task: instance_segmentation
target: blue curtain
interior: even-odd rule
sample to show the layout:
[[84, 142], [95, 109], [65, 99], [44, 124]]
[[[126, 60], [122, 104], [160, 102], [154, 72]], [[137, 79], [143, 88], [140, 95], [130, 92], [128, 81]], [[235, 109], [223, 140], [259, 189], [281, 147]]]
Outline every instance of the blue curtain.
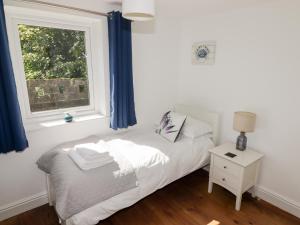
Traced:
[[129, 126], [134, 126], [137, 122], [135, 113], [134, 96], [133, 83], [132, 64], [131, 21], [127, 20], [123, 18], [120, 12], [111, 12], [108, 17], [109, 48], [110, 79], [110, 127], [116, 130], [119, 128], [126, 128]]
[[22, 121], [17, 95], [12, 65], [9, 50], [7, 34], [5, 22], [5, 17], [4, 13], [3, 0], [0, 0], [0, 153], [6, 153], [14, 150], [17, 151], [22, 151], [28, 147], [28, 143], [23, 126]]

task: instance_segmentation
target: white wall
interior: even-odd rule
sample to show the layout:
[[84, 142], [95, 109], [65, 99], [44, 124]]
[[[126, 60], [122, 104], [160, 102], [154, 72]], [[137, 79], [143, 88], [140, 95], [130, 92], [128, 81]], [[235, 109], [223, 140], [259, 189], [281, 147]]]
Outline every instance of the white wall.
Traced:
[[[45, 202], [45, 192], [46, 188], [44, 174], [36, 168], [35, 162], [41, 154], [58, 144], [68, 141], [85, 137], [89, 135], [111, 132], [108, 123], [108, 119], [97, 119], [88, 121], [75, 123], [34, 131], [27, 132], [30, 148], [22, 153], [10, 153], [6, 155], [0, 155], [0, 220], [29, 208], [27, 206], [34, 207]], [[134, 23], [132, 27], [133, 31], [133, 42], [134, 82], [137, 117], [139, 125], [151, 124], [160, 114], [160, 113], [174, 104], [178, 70], [172, 66], [175, 60], [171, 60], [172, 58], [177, 59], [174, 48], [176, 38], [168, 43], [168, 37], [174, 30], [174, 26], [173, 22], [157, 18], [157, 21], [153, 23]], [[71, 0], [68, 5], [105, 12], [117, 7], [112, 5], [104, 4], [94, 0], [84, 1], [75, 1]], [[60, 5], [62, 1], [54, 1]]]
[[[239, 133], [233, 131], [232, 126], [233, 112], [239, 110], [247, 110], [257, 113], [257, 125], [255, 133], [247, 135], [249, 145], [265, 154], [259, 181], [260, 191], [265, 191], [299, 209], [293, 213], [300, 216], [300, 181], [298, 173], [300, 169], [300, 140], [299, 136], [300, 112], [300, 103], [299, 99], [300, 93], [300, 68], [299, 64], [300, 54], [300, 31], [299, 27], [300, 15], [300, 1], [285, 1], [281, 0], [276, 3], [268, 4], [263, 6], [237, 10], [221, 14], [182, 20], [181, 26], [180, 67], [179, 82], [179, 102], [201, 105], [220, 112], [222, 117], [221, 142], [229, 140], [234, 141]], [[216, 40], [217, 44], [215, 65], [211, 66], [191, 65], [191, 47], [194, 41]]]
[[160, 118], [161, 113], [171, 108], [176, 103], [178, 72], [178, 48], [177, 48], [179, 39], [178, 34], [178, 30], [176, 25], [176, 21], [174, 21], [159, 17], [153, 22], [137, 22], [133, 23], [133, 59], [135, 82], [135, 87], [136, 109], [139, 116], [139, 121], [143, 123], [148, 123]]

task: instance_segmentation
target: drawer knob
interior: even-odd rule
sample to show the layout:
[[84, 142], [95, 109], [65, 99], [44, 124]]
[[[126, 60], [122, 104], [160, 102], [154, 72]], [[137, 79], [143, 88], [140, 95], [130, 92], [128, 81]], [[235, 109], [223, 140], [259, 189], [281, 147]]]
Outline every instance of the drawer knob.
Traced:
[[224, 169], [227, 169], [227, 166], [224, 166]]
[[225, 181], [227, 179], [223, 178], [222, 177], [222, 181]]

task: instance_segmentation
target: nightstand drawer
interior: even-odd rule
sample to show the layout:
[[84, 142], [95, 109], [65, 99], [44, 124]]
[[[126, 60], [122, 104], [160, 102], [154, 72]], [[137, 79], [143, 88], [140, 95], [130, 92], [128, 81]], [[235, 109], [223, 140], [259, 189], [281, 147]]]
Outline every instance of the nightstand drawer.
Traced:
[[213, 170], [213, 178], [217, 180], [222, 185], [226, 185], [233, 189], [237, 189], [237, 188], [239, 184], [239, 179], [231, 175], [216, 167]]
[[214, 166], [218, 168], [222, 171], [226, 173], [230, 174], [234, 176], [239, 177], [241, 173], [241, 167], [225, 159], [215, 155], [214, 158]]

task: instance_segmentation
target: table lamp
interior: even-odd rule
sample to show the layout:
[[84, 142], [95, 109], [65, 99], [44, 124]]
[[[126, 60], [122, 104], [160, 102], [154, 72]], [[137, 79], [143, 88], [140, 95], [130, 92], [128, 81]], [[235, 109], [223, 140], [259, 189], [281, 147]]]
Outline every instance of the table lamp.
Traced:
[[237, 139], [236, 144], [236, 149], [243, 151], [246, 149], [247, 143], [247, 138], [245, 135], [245, 133], [252, 132], [254, 132], [256, 119], [256, 114], [250, 112], [246, 112], [240, 111], [239, 112], [235, 112], [234, 115], [233, 129], [239, 132], [240, 132], [240, 134]]

